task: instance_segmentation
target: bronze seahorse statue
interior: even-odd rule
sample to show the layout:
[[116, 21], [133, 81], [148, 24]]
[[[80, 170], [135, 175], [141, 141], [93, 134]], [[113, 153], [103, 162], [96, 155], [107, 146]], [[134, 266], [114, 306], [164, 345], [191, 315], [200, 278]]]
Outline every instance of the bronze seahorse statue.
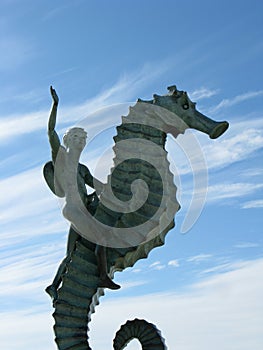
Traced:
[[[175, 138], [179, 134], [183, 134], [187, 128], [192, 128], [208, 134], [212, 140], [222, 135], [228, 127], [228, 123], [213, 121], [196, 110], [196, 106], [189, 98], [186, 92], [177, 90], [176, 86], [170, 86], [168, 94], [163, 96], [153, 95], [153, 99], [149, 101], [138, 100], [126, 117], [122, 117], [122, 123], [116, 128], [117, 133], [114, 139], [114, 164], [106, 185], [94, 180], [89, 171], [83, 164], [78, 164], [79, 156], [85, 144], [75, 129], [77, 136], [74, 142], [73, 131], [71, 142], [75, 143], [75, 149], [79, 148], [77, 160], [72, 166], [75, 171], [72, 176], [77, 178], [77, 187], [80, 195], [79, 208], [83, 207], [88, 212], [75, 222], [71, 210], [75, 202], [66, 199], [65, 217], [72, 215], [68, 253], [61, 265], [53, 284], [46, 289], [53, 299], [55, 326], [54, 324], [55, 340], [59, 350], [86, 350], [91, 349], [88, 343], [88, 324], [100, 298], [104, 293], [104, 286], [115, 290], [120, 287], [113, 282], [114, 272], [133, 266], [139, 259], [146, 258], [152, 249], [164, 244], [166, 234], [174, 225], [174, 217], [180, 206], [176, 199], [176, 191], [165, 148], [167, 133], [171, 133]], [[143, 349], [166, 349], [164, 341], [155, 326], [143, 320], [136, 319], [126, 323], [117, 333], [114, 342], [114, 349], [122, 350], [131, 339], [136, 338], [140, 341]], [[60, 197], [67, 196], [64, 189], [67, 179], [56, 182], [56, 170], [54, 165], [59, 163], [58, 158], [65, 164], [65, 149], [60, 152], [61, 145], [55, 130], [56, 116], [58, 100], [55, 90], [51, 88], [53, 103], [49, 125], [49, 136], [52, 147], [52, 162], [48, 162], [44, 168], [44, 176], [51, 190]], [[142, 180], [148, 185], [146, 201], [138, 208], [131, 201], [133, 196], [132, 183], [138, 179]], [[92, 195], [86, 195], [85, 184], [97, 189]], [[135, 211], [119, 210], [122, 203], [129, 203], [128, 209], [135, 207]], [[93, 229], [102, 234], [103, 239], [93, 236]], [[57, 178], [65, 167], [57, 166]], [[116, 200], [111, 200], [113, 192]]]

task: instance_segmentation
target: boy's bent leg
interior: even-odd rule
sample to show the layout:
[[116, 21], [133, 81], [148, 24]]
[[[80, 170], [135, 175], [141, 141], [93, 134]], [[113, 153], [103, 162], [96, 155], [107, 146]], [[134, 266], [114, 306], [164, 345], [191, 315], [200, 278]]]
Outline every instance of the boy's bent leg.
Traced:
[[97, 244], [95, 252], [97, 259], [99, 273], [100, 279], [99, 283], [99, 287], [112, 289], [113, 290], [119, 289], [121, 285], [114, 283], [112, 279], [108, 276], [107, 269], [106, 247], [98, 245]]
[[45, 290], [51, 297], [55, 302], [57, 299], [57, 291], [62, 280], [62, 277], [66, 270], [67, 266], [71, 259], [71, 255], [74, 250], [76, 245], [76, 241], [79, 239], [79, 235], [71, 228], [70, 229], [68, 238], [67, 249], [67, 254], [65, 258], [62, 261], [58, 269], [53, 281], [51, 285], [46, 288]]

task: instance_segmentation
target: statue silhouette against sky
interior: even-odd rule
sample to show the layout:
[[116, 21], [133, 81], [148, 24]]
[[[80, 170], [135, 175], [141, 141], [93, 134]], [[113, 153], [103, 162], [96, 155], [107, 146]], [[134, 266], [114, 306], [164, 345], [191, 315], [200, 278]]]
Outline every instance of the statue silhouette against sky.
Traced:
[[[228, 128], [227, 121], [217, 122], [201, 114], [185, 92], [177, 90], [176, 86], [170, 86], [166, 95], [153, 94], [153, 99], [148, 101], [138, 100], [134, 106], [130, 107], [128, 115], [122, 118], [121, 124], [117, 126], [113, 149], [114, 153], [113, 166], [105, 185], [93, 178], [86, 166], [79, 163], [80, 155], [85, 146], [87, 133], [81, 128], [72, 128], [63, 136], [63, 147], [55, 130], [58, 102], [56, 91], [51, 87], [53, 103], [48, 125], [48, 132], [52, 155], [52, 161], [47, 163], [44, 168], [44, 175], [50, 189], [59, 197], [66, 198], [62, 213], [71, 223], [69, 234], [67, 253], [58, 270], [53, 282], [46, 290], [53, 299], [55, 326], [55, 340], [60, 350], [71, 349], [82, 349], [91, 350], [87, 335], [89, 322], [105, 286], [114, 290], [120, 288], [112, 279], [116, 271], [121, 271], [128, 267], [132, 267], [138, 260], [146, 258], [153, 249], [164, 244], [166, 235], [174, 226], [174, 217], [180, 206], [176, 198], [176, 187], [165, 147], [168, 132], [175, 138], [190, 128], [206, 133], [212, 140], [220, 137]], [[131, 339], [138, 338], [144, 349], [166, 350], [164, 342], [156, 328], [145, 321], [136, 319], [126, 323], [116, 335], [114, 342], [114, 350], [122, 350]], [[199, 203], [198, 189], [197, 196], [193, 198], [189, 211]], [[88, 196], [86, 186], [93, 188], [96, 182], [96, 191]], [[136, 207], [143, 197], [146, 201]], [[142, 187], [140, 181], [148, 185]], [[146, 186], [148, 193], [144, 196]], [[136, 191], [138, 180], [140, 184]], [[131, 201], [135, 196], [135, 202]]]

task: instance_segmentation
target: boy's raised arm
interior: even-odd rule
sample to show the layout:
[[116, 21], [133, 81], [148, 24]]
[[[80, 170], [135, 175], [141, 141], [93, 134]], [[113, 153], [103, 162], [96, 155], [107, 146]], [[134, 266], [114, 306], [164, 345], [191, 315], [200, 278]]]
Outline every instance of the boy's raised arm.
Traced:
[[59, 99], [54, 88], [51, 85], [50, 90], [50, 91], [53, 101], [53, 103], [48, 123], [48, 133], [50, 145], [51, 146], [52, 158], [53, 164], [55, 164], [55, 162], [60, 145], [60, 141], [58, 136], [55, 130], [56, 120], [57, 114], [57, 110]]

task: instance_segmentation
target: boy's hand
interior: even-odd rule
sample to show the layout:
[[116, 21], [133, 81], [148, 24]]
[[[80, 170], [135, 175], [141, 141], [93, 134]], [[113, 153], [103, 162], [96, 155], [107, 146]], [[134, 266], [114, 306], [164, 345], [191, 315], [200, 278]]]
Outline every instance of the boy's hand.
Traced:
[[51, 85], [50, 87], [50, 91], [53, 101], [55, 105], [58, 105], [59, 99], [55, 90]]

